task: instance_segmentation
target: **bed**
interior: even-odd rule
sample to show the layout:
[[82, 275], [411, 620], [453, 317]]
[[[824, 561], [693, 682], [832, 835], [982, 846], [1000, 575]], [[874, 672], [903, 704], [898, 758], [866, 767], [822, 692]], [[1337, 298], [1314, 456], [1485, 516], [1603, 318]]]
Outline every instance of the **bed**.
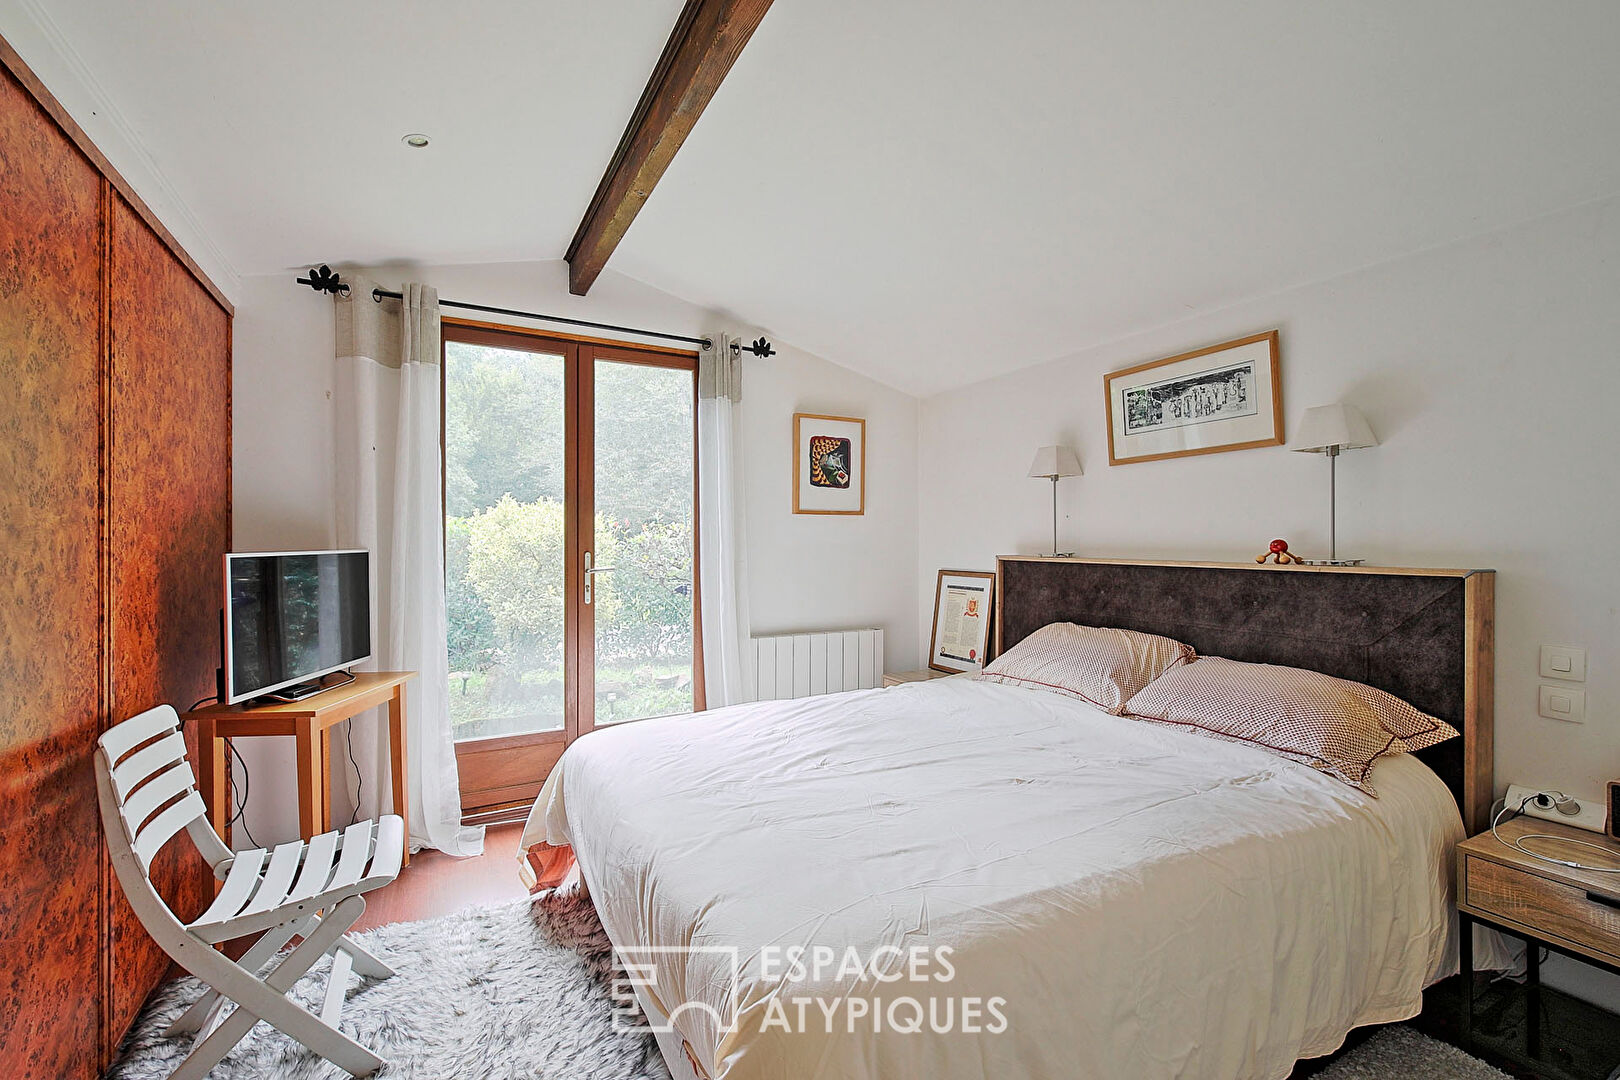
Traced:
[[570, 852], [677, 1078], [1033, 1076], [1269, 1078], [1286, 1076], [1297, 1059], [1333, 1052], [1351, 1028], [1415, 1015], [1423, 987], [1455, 968], [1449, 851], [1489, 804], [1489, 572], [1305, 571], [1072, 560], [1003, 559], [998, 569], [999, 649], [1058, 620], [1175, 635], [1203, 653], [1307, 667], [1385, 688], [1459, 728], [1463, 738], [1377, 764], [1373, 799], [1317, 771], [1258, 750], [1109, 714], [1070, 697], [960, 678], [795, 701], [767, 702], [607, 729], [578, 742], [560, 759], [530, 817], [523, 843], [541, 853]]

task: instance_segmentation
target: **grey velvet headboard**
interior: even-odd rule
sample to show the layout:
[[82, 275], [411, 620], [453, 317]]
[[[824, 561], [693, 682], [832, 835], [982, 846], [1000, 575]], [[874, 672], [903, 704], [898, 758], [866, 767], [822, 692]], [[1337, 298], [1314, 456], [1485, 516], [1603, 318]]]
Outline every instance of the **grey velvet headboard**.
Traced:
[[996, 653], [1006, 650], [1043, 625], [1058, 621], [1137, 630], [1174, 637], [1206, 655], [1308, 668], [1379, 687], [1454, 725], [1464, 736], [1418, 753], [1454, 792], [1470, 835], [1486, 827], [1493, 790], [1493, 687], [1494, 571], [1484, 570], [1297, 567], [1007, 556], [998, 559]]

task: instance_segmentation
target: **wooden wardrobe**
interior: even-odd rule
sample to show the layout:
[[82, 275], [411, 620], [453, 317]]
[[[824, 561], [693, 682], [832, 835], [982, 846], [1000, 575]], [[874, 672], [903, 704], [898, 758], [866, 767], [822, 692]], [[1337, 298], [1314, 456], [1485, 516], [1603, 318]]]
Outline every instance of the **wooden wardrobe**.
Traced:
[[[164, 701], [183, 709], [215, 691], [224, 552], [230, 543], [230, 306], [4, 41], [0, 39], [0, 831], [0, 978], [6, 1008], [0, 1046], [6, 1076], [45, 1079], [98, 1077], [148, 994], [169, 967], [123, 900], [103, 845], [91, 762], [95, 739], [110, 723]], [[170, 845], [153, 875], [182, 916], [194, 916], [211, 893], [205, 866]]]

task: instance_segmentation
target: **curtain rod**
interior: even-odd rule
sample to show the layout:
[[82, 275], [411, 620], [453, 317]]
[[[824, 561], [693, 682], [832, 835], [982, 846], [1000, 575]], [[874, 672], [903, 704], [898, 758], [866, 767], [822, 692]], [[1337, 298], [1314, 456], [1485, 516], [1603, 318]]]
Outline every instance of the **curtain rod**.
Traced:
[[[712, 339], [682, 335], [466, 302], [440, 299], [440, 306], [570, 325], [700, 345], [706, 349], [713, 346]], [[297, 284], [306, 285], [315, 291], [341, 295], [349, 295], [350, 287], [339, 275], [324, 264], [310, 270], [308, 276], [296, 279]], [[776, 354], [767, 338], [761, 337], [747, 346], [733, 340], [731, 347], [734, 352], [749, 352], [763, 358]], [[375, 288], [371, 291], [373, 300], [380, 303], [383, 298], [403, 299], [401, 292]]]

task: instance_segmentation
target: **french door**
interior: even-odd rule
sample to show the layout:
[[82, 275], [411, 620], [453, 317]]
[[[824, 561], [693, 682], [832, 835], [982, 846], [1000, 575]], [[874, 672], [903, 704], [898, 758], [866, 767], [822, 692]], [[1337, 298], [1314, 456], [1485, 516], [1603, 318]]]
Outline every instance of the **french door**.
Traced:
[[445, 319], [443, 330], [445, 563], [451, 718], [455, 734], [464, 813], [476, 815], [530, 802], [567, 745], [601, 726], [702, 708], [696, 517], [696, 355]]

